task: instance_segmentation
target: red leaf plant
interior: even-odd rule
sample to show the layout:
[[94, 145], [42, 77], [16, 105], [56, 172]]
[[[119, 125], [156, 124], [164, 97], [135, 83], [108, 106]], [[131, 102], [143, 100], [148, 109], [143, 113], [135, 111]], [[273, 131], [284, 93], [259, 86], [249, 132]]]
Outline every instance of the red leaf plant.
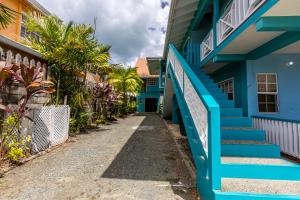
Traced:
[[40, 66], [36, 67], [31, 67], [23, 64], [19, 65], [13, 64], [0, 69], [0, 91], [11, 86], [14, 84], [18, 84], [21, 87], [25, 87], [25, 94], [21, 96], [21, 97], [18, 101], [18, 107], [17, 111], [13, 112], [13, 110], [6, 105], [0, 104], [0, 109], [5, 111], [6, 113], [10, 113], [15, 114], [18, 120], [20, 120], [25, 117], [29, 109], [27, 106], [28, 101], [35, 95], [40, 94], [50, 94], [56, 91], [52, 88], [53, 84], [51, 81], [42, 81], [42, 74]]

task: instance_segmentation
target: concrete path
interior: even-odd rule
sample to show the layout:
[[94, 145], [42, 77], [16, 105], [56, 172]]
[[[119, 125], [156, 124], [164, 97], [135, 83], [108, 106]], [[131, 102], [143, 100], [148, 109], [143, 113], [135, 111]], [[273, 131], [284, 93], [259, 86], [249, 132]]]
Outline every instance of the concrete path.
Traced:
[[176, 149], [175, 145], [162, 120], [154, 114], [131, 116], [127, 118], [88, 134], [78, 136], [74, 142], [70, 142], [58, 148], [47, 154], [25, 164], [9, 172], [4, 178], [0, 179], [0, 199], [3, 200], [66, 200], [80, 199], [123, 200], [191, 200], [196, 199], [194, 189], [189, 189], [189, 186], [193, 186]]

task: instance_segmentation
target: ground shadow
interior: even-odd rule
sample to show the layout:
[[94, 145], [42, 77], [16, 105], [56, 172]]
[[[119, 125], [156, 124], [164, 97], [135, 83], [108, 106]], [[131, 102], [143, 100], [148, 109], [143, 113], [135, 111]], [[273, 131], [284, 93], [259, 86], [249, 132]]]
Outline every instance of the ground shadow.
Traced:
[[[177, 185], [181, 178], [177, 166], [179, 158], [177, 150], [173, 140], [169, 134], [162, 119], [155, 114], [135, 114], [138, 116], [144, 116], [145, 118], [118, 154], [102, 176], [103, 178], [120, 179], [155, 181], [166, 181]], [[191, 199], [185, 197], [185, 194], [177, 194], [183, 192], [178, 190], [178, 188], [172, 188], [176, 194], [180, 195], [185, 199]]]

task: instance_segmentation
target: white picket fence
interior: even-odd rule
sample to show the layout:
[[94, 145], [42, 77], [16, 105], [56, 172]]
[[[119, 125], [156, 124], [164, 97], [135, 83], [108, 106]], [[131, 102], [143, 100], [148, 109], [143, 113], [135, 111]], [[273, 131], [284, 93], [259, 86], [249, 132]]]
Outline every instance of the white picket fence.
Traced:
[[281, 151], [284, 153], [300, 159], [300, 122], [272, 119], [263, 118], [257, 117], [253, 117], [253, 122], [254, 128], [261, 129], [265, 131], [266, 131], [267, 137], [267, 142], [278, 145], [280, 145]]
[[44, 106], [38, 109], [34, 109], [33, 115], [34, 119], [33, 118], [34, 124], [32, 130], [32, 149], [33, 153], [39, 152], [51, 147], [64, 143], [68, 139], [69, 133], [69, 128], [70, 110], [69, 106]]

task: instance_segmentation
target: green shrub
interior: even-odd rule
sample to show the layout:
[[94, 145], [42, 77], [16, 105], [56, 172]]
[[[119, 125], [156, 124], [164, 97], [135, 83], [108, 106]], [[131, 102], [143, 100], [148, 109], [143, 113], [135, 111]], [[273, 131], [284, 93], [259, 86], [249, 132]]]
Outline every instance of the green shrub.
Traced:
[[12, 114], [4, 121], [3, 126], [3, 132], [1, 135], [1, 156], [5, 158], [7, 158], [12, 161], [18, 161], [23, 158], [27, 156], [30, 152], [30, 148], [31, 136], [27, 135], [28, 136], [21, 136], [23, 135], [17, 133], [20, 129], [20, 122], [17, 117], [16, 114]]

